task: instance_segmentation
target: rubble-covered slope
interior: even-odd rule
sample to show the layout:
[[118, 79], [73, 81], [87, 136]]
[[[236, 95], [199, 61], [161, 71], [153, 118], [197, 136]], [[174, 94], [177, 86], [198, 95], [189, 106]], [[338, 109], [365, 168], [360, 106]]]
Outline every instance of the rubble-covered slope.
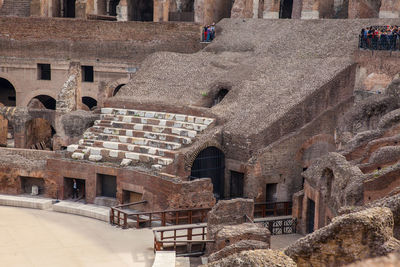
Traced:
[[217, 38], [201, 52], [188, 55], [162, 52], [153, 54], [147, 58], [139, 71], [127, 86], [123, 87], [114, 100], [130, 99], [139, 104], [147, 103], [179, 106], [205, 106], [206, 102], [216, 94], [219, 88], [226, 88], [230, 90], [221, 103], [211, 108], [211, 112], [217, 116], [227, 119], [225, 130], [240, 135], [250, 137], [264, 130], [295, 106], [353, 63], [352, 55], [358, 48], [358, 35], [362, 27], [370, 25], [392, 24], [390, 20], [292, 20], [226, 19], [217, 24]]

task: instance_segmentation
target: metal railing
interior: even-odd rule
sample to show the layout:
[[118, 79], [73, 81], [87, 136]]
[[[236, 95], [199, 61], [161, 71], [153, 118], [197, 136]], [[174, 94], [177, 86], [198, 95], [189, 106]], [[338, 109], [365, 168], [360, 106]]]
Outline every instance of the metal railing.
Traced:
[[136, 228], [147, 227], [151, 227], [153, 222], [157, 222], [162, 226], [172, 225], [189, 224], [207, 222], [207, 214], [212, 208], [199, 208], [187, 209], [167, 210], [161, 211], [139, 212], [133, 212], [125, 210], [120, 209], [121, 206], [128, 206], [140, 204], [145, 202], [136, 202], [114, 207], [111, 208], [110, 223], [115, 224], [124, 228], [128, 228], [128, 219], [134, 220], [135, 226]]
[[292, 213], [292, 202], [285, 201], [287, 202], [267, 202], [255, 203], [254, 206], [254, 217], [257, 218], [262, 218], [270, 216], [284, 216], [291, 215]]
[[147, 199], [142, 201], [129, 203], [111, 207], [110, 216], [110, 224], [115, 225], [117, 225], [123, 228], [128, 228], [128, 217], [130, 213], [129, 211], [125, 210], [122, 208], [138, 205], [147, 203]]
[[[151, 227], [153, 223], [158, 223], [158, 226], [176, 225], [200, 223], [207, 222], [207, 215], [211, 208], [176, 209], [160, 211], [151, 211], [147, 212], [124, 210], [125, 207], [147, 203], [147, 200], [116, 206], [111, 208], [110, 217], [110, 223], [113, 225], [117, 225], [125, 229], [128, 228], [128, 224], [134, 224], [135, 228]], [[263, 203], [254, 203], [254, 218], [262, 218], [274, 216], [287, 216], [292, 214], [292, 202], [263, 202]]]
[[275, 235], [292, 234], [296, 233], [296, 229], [297, 223], [296, 219], [289, 216], [285, 216], [285, 217], [278, 218], [280, 217], [272, 218], [261, 218], [255, 219], [255, 223], [262, 223], [264, 227], [268, 228], [269, 232], [270, 231], [271, 235]]
[[200, 255], [204, 254], [205, 249], [207, 243], [214, 242], [216, 241], [212, 240], [206, 240], [207, 232], [207, 225], [205, 222], [200, 224], [185, 225], [175, 226], [161, 227], [153, 229], [154, 239], [154, 252], [164, 250], [172, 250], [176, 251], [177, 255], [184, 256], [189, 256]]

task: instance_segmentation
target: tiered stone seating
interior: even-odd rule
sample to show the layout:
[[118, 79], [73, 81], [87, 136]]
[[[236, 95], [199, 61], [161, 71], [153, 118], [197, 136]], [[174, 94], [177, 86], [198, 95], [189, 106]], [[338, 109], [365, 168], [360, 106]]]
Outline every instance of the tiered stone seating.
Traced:
[[59, 212], [78, 215], [100, 220], [107, 222], [109, 222], [110, 207], [107, 207], [89, 204], [85, 204], [76, 202], [64, 201], [62, 201], [58, 203], [53, 205], [53, 210], [57, 212]]
[[151, 164], [153, 168], [159, 169], [163, 166], [171, 164], [177, 156], [177, 152], [182, 146], [191, 144], [193, 140], [198, 134], [206, 129], [215, 120], [210, 118], [198, 117], [181, 114], [114, 108], [102, 108], [100, 120], [95, 121], [94, 126], [88, 129], [84, 134], [78, 145], [70, 145], [67, 149], [73, 159], [84, 159], [92, 161], [103, 161], [118, 162], [122, 165], [129, 165], [132, 161]]
[[39, 209], [51, 209], [52, 207], [52, 200], [50, 199], [38, 198], [21, 196], [5, 195], [0, 195], [0, 205], [28, 208]]

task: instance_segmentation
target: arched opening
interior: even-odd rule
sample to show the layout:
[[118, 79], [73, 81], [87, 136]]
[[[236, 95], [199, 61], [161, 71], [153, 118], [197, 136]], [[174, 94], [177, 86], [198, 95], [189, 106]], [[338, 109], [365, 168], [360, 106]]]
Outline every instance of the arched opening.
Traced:
[[171, 21], [194, 21], [194, 0], [184, 0], [180, 1], [176, 1], [172, 3], [176, 5], [170, 6], [170, 11], [168, 15], [168, 20]]
[[117, 7], [120, 1], [121, 0], [110, 0], [109, 5], [109, 15], [112, 16], [117, 16]]
[[64, 17], [73, 18], [75, 18], [75, 4], [76, 0], [64, 0]]
[[32, 98], [28, 104], [29, 109], [30, 108], [37, 109], [42, 109], [44, 108], [54, 110], [56, 109], [56, 101], [53, 97], [46, 95], [40, 95], [33, 98]]
[[16, 106], [16, 92], [14, 87], [8, 80], [1, 78], [0, 79], [0, 103], [4, 104], [6, 106]]
[[293, 1], [294, 0], [281, 0], [280, 3], [280, 7], [279, 18], [285, 19], [289, 19], [292, 17]]
[[26, 148], [32, 149], [45, 150], [52, 150], [52, 139], [55, 133], [56, 133], [54, 129], [49, 122], [45, 119], [39, 118], [35, 118], [26, 123]]
[[153, 21], [153, 17], [154, 1], [150, 0], [131, 0], [128, 12], [129, 12], [128, 17], [133, 21]]
[[86, 97], [82, 97], [82, 103], [86, 105], [89, 109], [90, 110], [91, 110], [96, 107], [97, 107], [97, 100], [93, 99], [95, 98], [84, 96]]
[[115, 96], [118, 92], [125, 84], [121, 84], [117, 86], [114, 90], [112, 96]]
[[208, 147], [201, 151], [198, 155], [193, 163], [191, 170], [191, 180], [198, 178], [211, 178], [213, 185], [213, 189], [214, 195], [217, 200], [224, 198], [224, 183], [225, 161], [225, 157], [222, 151], [215, 147]]
[[213, 105], [211, 106], [214, 106], [220, 103], [227, 94], [228, 94], [229, 90], [225, 88], [221, 88], [218, 92], [216, 96], [215, 96], [213, 100]]

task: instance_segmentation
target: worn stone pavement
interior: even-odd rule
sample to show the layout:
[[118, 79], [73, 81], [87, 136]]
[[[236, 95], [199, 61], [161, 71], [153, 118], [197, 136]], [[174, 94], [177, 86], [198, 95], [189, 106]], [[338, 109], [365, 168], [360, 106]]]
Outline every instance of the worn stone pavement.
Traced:
[[122, 230], [103, 222], [84, 217], [47, 211], [30, 209], [0, 206], [0, 266], [15, 267], [30, 267], [35, 266], [48, 267], [76, 267], [125, 266], [146, 267], [151, 266], [154, 260], [153, 247], [153, 234], [149, 229], [139, 230]]

